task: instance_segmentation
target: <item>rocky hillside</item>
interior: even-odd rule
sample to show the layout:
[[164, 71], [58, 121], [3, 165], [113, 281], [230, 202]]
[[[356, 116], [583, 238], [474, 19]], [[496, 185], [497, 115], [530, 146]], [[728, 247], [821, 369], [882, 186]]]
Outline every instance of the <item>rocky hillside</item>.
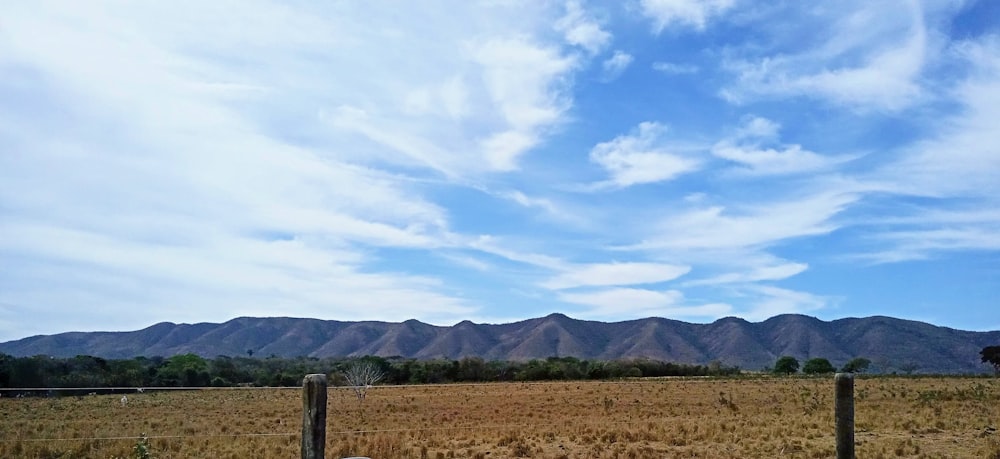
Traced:
[[237, 318], [224, 323], [174, 324], [165, 322], [132, 332], [75, 332], [32, 337], [0, 344], [0, 352], [17, 356], [44, 355], [61, 356], [87, 355], [116, 358], [194, 353], [205, 357], [244, 355], [251, 351], [258, 356], [398, 356], [424, 359], [478, 356], [487, 359], [521, 360], [559, 356], [572, 356], [584, 359], [608, 359], [642, 357], [681, 363], [703, 364], [713, 360], [755, 371], [771, 364], [781, 355], [791, 355], [801, 360], [823, 356], [838, 366], [854, 357], [868, 357], [877, 371], [944, 373], [984, 372], [988, 369], [979, 362], [979, 350], [988, 345], [1000, 345], [1000, 331], [982, 332], [963, 331], [888, 317], [848, 318], [828, 322], [801, 315], [780, 315], [758, 323], [728, 317], [709, 324], [695, 324], [661, 318], [651, 318], [611, 323], [577, 320], [558, 313], [544, 317], [506, 324], [480, 324], [464, 321], [449, 327], [435, 326], [412, 320], [399, 323], [377, 322], [347, 322], [297, 318]]

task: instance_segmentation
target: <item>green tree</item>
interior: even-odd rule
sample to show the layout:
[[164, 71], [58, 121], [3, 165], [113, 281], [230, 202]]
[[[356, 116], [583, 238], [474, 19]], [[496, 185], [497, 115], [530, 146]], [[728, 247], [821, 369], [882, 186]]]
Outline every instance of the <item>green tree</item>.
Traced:
[[11, 356], [0, 352], [0, 387], [10, 387], [12, 369], [15, 358]]
[[862, 373], [866, 372], [869, 368], [871, 364], [871, 360], [861, 357], [857, 357], [849, 361], [842, 367], [841, 372]]
[[476, 357], [464, 357], [459, 362], [459, 367], [457, 371], [456, 378], [459, 381], [470, 381], [474, 382], [479, 381], [486, 381], [488, 377], [487, 367], [485, 362], [482, 358]]
[[10, 387], [45, 387], [49, 385], [46, 382], [46, 369], [49, 357], [40, 354], [40, 356], [17, 358], [13, 360], [10, 370]]
[[982, 349], [980, 353], [982, 361], [982, 363], [987, 363], [993, 366], [994, 370], [997, 374], [1000, 374], [1000, 346], [987, 346]]
[[133, 386], [140, 387], [146, 385], [145, 376], [145, 372], [141, 362], [133, 358], [128, 360], [112, 360], [108, 362], [109, 370], [110, 375], [106, 381], [108, 385], [115, 386]]
[[819, 374], [834, 373], [836, 369], [827, 358], [811, 358], [805, 362], [802, 368], [804, 374]]
[[231, 357], [220, 355], [211, 361], [209, 367], [209, 372], [212, 376], [212, 386], [217, 386], [217, 378], [228, 383], [222, 385], [229, 385], [233, 383], [239, 383], [248, 382], [253, 379], [251, 375], [246, 375], [237, 368], [237, 363]]
[[166, 360], [164, 365], [157, 369], [156, 376], [153, 382], [155, 385], [164, 386], [177, 386], [198, 387], [207, 386], [210, 381], [207, 362], [202, 358], [192, 353], [177, 355], [173, 356]]
[[793, 374], [798, 372], [800, 364], [798, 360], [791, 356], [783, 356], [778, 358], [774, 366], [773, 371], [776, 374]]

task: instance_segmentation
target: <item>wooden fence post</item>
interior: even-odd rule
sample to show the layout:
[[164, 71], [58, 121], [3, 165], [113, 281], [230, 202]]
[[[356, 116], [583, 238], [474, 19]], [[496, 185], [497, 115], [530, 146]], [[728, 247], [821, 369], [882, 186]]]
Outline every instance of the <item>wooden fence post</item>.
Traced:
[[325, 459], [326, 424], [327, 402], [327, 378], [325, 374], [308, 374], [303, 381], [303, 412], [301, 454], [301, 459]]
[[835, 378], [835, 407], [836, 429], [836, 449], [837, 459], [855, 459], [854, 438], [854, 375], [850, 373], [836, 373]]

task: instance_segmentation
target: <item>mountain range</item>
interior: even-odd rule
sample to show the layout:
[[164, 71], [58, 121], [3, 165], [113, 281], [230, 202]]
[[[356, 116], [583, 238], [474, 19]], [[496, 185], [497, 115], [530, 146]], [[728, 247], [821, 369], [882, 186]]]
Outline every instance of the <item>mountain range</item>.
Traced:
[[558, 313], [508, 324], [477, 324], [466, 320], [452, 326], [436, 326], [412, 320], [397, 323], [370, 321], [353, 322], [283, 317], [264, 318], [242, 317], [222, 323], [177, 324], [164, 322], [133, 332], [74, 332], [35, 336], [0, 344], [0, 352], [15, 356], [49, 355], [59, 357], [86, 355], [108, 358], [152, 357], [192, 353], [206, 357], [251, 355], [288, 357], [395, 356], [420, 359], [478, 357], [490, 360], [524, 360], [554, 356], [590, 359], [648, 358], [679, 363], [702, 364], [717, 360], [725, 365], [756, 371], [773, 364], [778, 357], [788, 355], [804, 360], [816, 357], [828, 358], [836, 367], [857, 356], [871, 359], [874, 372], [955, 373], [985, 372], [988, 368], [980, 362], [979, 350], [990, 345], [1000, 345], [1000, 331], [978, 332], [958, 330], [915, 321], [880, 316], [824, 321], [804, 315], [779, 315], [758, 323], [730, 316], [705, 325], [660, 318], [649, 318], [611, 323], [574, 319]]

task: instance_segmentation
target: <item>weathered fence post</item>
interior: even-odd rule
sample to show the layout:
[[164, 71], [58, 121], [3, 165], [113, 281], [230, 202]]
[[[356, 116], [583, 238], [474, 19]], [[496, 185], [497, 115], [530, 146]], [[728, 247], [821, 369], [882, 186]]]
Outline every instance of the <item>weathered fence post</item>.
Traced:
[[837, 459], [855, 459], [854, 440], [854, 375], [850, 373], [836, 373], [835, 378], [835, 391], [836, 447]]
[[301, 454], [301, 459], [325, 459], [326, 423], [327, 401], [327, 378], [325, 374], [308, 374], [303, 381], [303, 412]]

